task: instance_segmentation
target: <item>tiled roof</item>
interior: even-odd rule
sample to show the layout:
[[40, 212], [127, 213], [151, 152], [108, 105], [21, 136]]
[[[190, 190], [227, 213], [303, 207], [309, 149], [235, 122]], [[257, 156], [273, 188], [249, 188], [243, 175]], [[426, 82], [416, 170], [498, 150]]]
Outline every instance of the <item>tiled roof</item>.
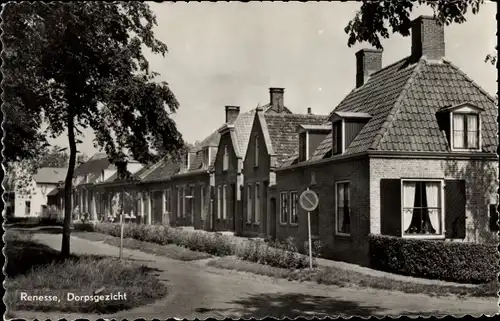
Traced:
[[237, 141], [236, 144], [238, 147], [238, 151], [241, 157], [245, 158], [246, 153], [251, 133], [253, 122], [255, 115], [255, 109], [248, 112], [239, 115], [234, 124], [236, 137]]
[[[468, 102], [484, 109], [482, 120], [482, 139], [484, 152], [494, 152], [496, 148], [496, 105], [494, 99], [490, 96], [455, 66], [447, 61], [427, 61], [421, 58], [417, 63], [409, 64], [409, 58], [405, 58], [373, 74], [363, 86], [354, 90], [335, 108], [333, 112], [362, 112], [370, 114], [372, 117], [346, 149], [345, 154], [350, 154], [370, 150], [402, 151], [415, 152], [444, 152], [449, 150], [449, 145], [437, 122], [436, 113], [442, 107]], [[319, 146], [311, 158], [311, 161], [322, 159], [332, 146], [332, 137], [330, 133]]]
[[287, 114], [265, 113], [264, 117], [271, 142], [272, 149], [277, 158], [278, 164], [280, 164], [284, 161], [297, 153], [299, 146], [298, 132], [297, 130], [299, 125], [321, 125], [328, 121], [328, 116], [307, 114]]
[[[220, 137], [219, 131], [217, 130], [213, 132], [201, 142], [195, 145], [189, 152], [196, 152], [194, 159], [190, 159], [190, 166], [189, 171], [199, 170], [203, 164], [203, 154], [202, 152], [205, 147], [217, 147], [219, 143]], [[215, 155], [211, 155], [210, 166], [212, 165], [215, 160]], [[181, 167], [177, 167], [177, 171], [178, 169]], [[211, 154], [216, 154], [215, 152]]]
[[64, 188], [62, 187], [56, 187], [50, 191], [47, 195], [48, 196], [55, 196], [64, 190]]
[[166, 158], [161, 161], [160, 162], [159, 166], [157, 166], [151, 171], [143, 178], [143, 181], [147, 182], [167, 179], [171, 177], [173, 175], [178, 171], [179, 165], [176, 161], [175, 163], [171, 158]]
[[56, 184], [61, 181], [64, 181], [66, 177], [67, 172], [67, 168], [42, 167], [38, 169], [37, 173], [34, 175], [33, 179], [38, 183], [49, 183]]
[[[265, 113], [278, 113], [278, 112], [277, 108], [272, 106], [272, 104], [268, 103], [270, 104], [263, 105], [265, 106], [260, 106]], [[285, 106], [284, 105], [284, 110], [280, 112], [282, 113], [291, 114], [294, 114]]]
[[88, 161], [78, 166], [75, 170], [75, 176], [86, 175], [92, 173], [99, 173], [105, 169], [111, 169], [115, 167], [109, 161], [105, 153], [97, 153], [91, 157]]

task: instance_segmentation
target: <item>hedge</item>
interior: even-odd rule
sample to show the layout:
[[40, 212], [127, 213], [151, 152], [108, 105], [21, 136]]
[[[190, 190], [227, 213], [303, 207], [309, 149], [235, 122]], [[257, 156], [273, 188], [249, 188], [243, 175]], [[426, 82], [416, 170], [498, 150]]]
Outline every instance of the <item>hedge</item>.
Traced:
[[392, 236], [370, 235], [369, 240], [371, 266], [379, 270], [412, 276], [464, 283], [485, 283], [496, 279], [499, 271], [499, 261], [500, 257], [496, 246], [492, 245], [460, 242], [450, 242], [439, 240], [429, 240], [407, 239]]

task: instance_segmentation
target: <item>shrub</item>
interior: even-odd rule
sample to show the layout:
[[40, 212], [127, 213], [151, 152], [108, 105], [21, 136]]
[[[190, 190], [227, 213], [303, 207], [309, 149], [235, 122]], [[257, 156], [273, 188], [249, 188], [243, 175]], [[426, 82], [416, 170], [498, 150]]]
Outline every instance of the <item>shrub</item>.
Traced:
[[388, 236], [370, 235], [369, 240], [371, 266], [377, 269], [406, 275], [466, 283], [484, 283], [496, 279], [499, 268], [499, 254], [495, 245], [424, 240], [408, 239]]
[[91, 223], [82, 223], [78, 222], [73, 224], [73, 229], [74, 231], [89, 232], [93, 232], [97, 229], [96, 228], [95, 224]]
[[[222, 235], [197, 232], [191, 232], [160, 225], [147, 225], [130, 223], [124, 225], [124, 238], [130, 238], [145, 242], [149, 242], [162, 245], [169, 244], [173, 244], [187, 248], [194, 251], [205, 252], [213, 255], [222, 256], [234, 254], [234, 246], [229, 238]], [[120, 224], [116, 223], [97, 223], [94, 231], [118, 237], [120, 237]]]
[[274, 267], [290, 269], [301, 269], [309, 266], [308, 257], [297, 252], [297, 248], [295, 247], [293, 238], [288, 238], [285, 242], [281, 243], [277, 242], [273, 242], [272, 245], [261, 241], [250, 241], [239, 247], [236, 252], [237, 257], [242, 260], [273, 266]]

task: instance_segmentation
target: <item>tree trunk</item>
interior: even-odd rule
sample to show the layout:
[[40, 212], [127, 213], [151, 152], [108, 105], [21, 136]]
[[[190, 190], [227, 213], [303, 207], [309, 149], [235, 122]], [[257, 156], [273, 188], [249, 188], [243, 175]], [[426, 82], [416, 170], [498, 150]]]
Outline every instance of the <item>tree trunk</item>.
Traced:
[[70, 235], [71, 231], [72, 209], [72, 185], [77, 153], [74, 129], [74, 119], [71, 113], [68, 117], [67, 129], [68, 131], [68, 138], [70, 150], [69, 162], [68, 167], [64, 188], [64, 197], [65, 201], [64, 218], [63, 232], [61, 250], [61, 257], [69, 257], [70, 253]]

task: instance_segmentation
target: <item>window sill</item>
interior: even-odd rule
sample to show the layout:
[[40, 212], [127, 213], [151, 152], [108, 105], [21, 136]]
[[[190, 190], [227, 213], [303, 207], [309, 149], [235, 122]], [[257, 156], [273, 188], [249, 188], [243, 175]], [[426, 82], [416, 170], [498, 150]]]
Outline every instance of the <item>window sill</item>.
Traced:
[[286, 222], [280, 222], [279, 225], [282, 226], [288, 226], [288, 223]]
[[289, 223], [289, 226], [293, 227], [297, 227], [300, 225], [297, 223]]
[[480, 148], [452, 148], [451, 151], [454, 152], [460, 152], [464, 153], [469, 152], [480, 152], [483, 150]]
[[335, 235], [336, 237], [345, 238], [350, 238], [351, 236], [351, 234], [349, 233], [342, 233], [336, 232]]
[[415, 234], [413, 235], [403, 235], [402, 238], [411, 239], [445, 239], [445, 235], [444, 234], [440, 235], [424, 234]]
[[260, 224], [260, 222], [253, 222], [254, 227], [255, 226], [259, 226]]
[[250, 221], [246, 221], [245, 223], [246, 225], [250, 225], [253, 223]]

